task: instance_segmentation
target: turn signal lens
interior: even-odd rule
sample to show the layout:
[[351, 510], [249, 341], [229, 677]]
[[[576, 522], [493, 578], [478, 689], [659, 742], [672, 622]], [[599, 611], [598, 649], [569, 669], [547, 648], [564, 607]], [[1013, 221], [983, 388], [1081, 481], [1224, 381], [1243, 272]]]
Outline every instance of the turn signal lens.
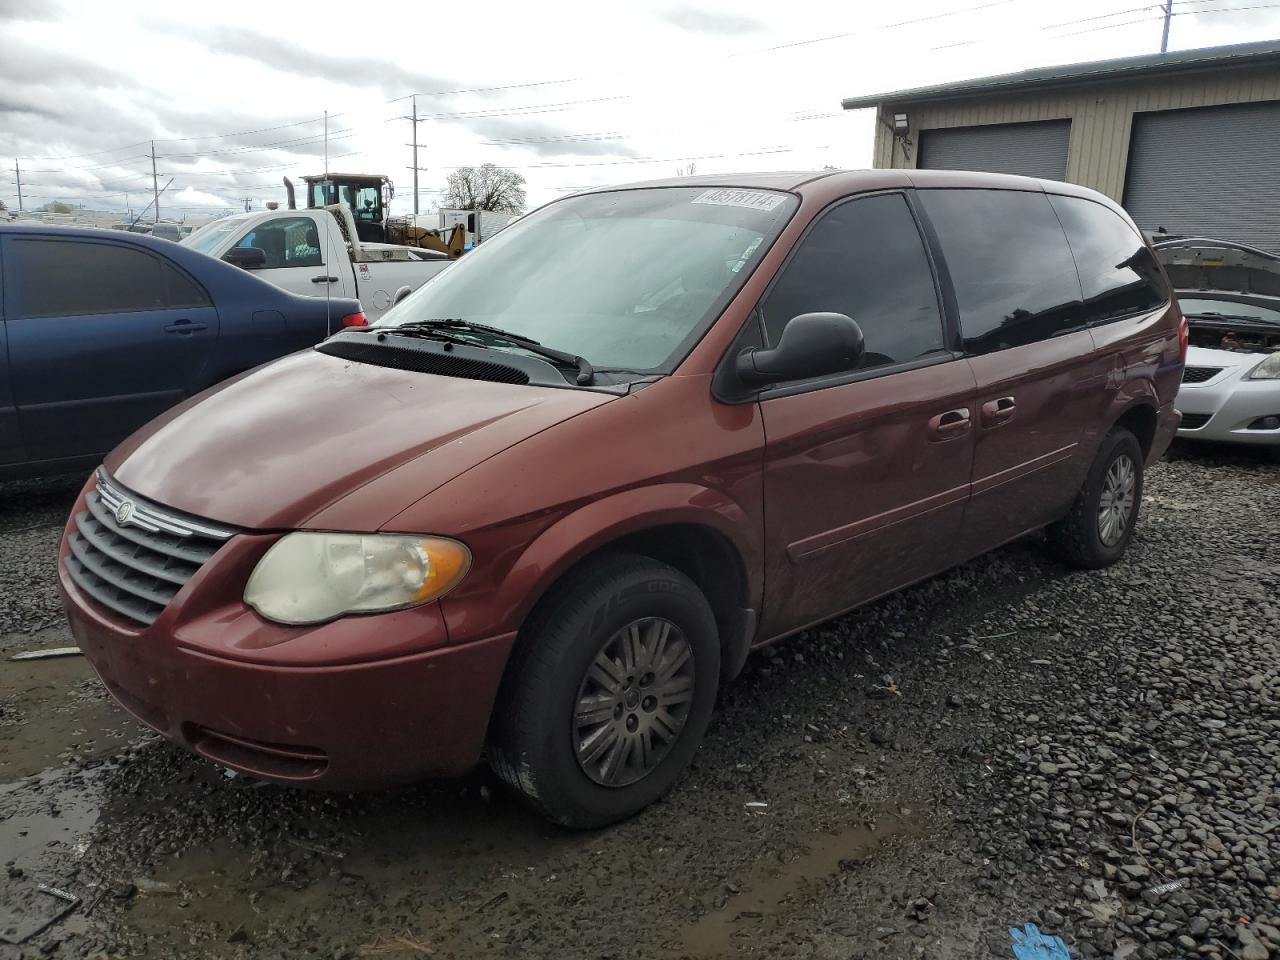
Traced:
[[285, 624], [298, 625], [325, 622], [347, 614], [390, 611], [425, 603], [443, 596], [463, 578], [472, 560], [468, 547], [454, 540], [417, 535], [298, 532], [285, 535], [268, 550], [251, 574], [244, 596], [245, 602], [265, 618]]
[[363, 312], [356, 312], [358, 313], [348, 314], [341, 319], [341, 325], [344, 327], [365, 327], [369, 326], [366, 316]]

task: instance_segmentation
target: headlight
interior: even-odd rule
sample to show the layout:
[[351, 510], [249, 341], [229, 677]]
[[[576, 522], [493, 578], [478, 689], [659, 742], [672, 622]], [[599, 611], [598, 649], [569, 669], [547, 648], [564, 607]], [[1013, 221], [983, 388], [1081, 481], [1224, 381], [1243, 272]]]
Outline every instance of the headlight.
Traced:
[[1280, 352], [1274, 352], [1267, 357], [1250, 372], [1249, 379], [1280, 379]]
[[464, 544], [442, 538], [417, 535], [294, 532], [275, 543], [257, 564], [245, 589], [244, 600], [262, 616], [277, 622], [295, 625], [319, 623], [347, 614], [394, 610], [427, 602], [446, 594], [465, 574], [472, 558]]

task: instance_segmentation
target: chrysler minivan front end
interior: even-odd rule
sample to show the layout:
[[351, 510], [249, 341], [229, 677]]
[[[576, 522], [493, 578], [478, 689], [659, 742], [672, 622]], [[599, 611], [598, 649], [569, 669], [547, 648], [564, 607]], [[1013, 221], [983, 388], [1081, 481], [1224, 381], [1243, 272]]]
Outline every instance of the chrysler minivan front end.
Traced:
[[476, 762], [511, 633], [451, 647], [437, 598], [466, 572], [466, 548], [444, 539], [299, 531], [281, 536], [208, 523], [143, 499], [99, 470], [77, 499], [60, 552], [59, 575], [74, 636], [111, 694], [134, 716], [160, 733], [226, 766], [274, 780], [342, 787], [462, 773]]
[[[572, 427], [632, 394], [646, 405], [681, 403], [687, 388], [651, 392], [744, 282], [797, 205], [792, 194], [679, 189], [581, 197], [512, 226], [367, 329], [340, 333], [317, 348], [250, 373], [155, 421], [115, 451], [84, 487], [67, 522], [58, 572], [74, 636], [114, 698], [146, 725], [222, 765], [276, 781], [342, 788], [462, 774], [479, 760], [506, 662], [528, 603], [510, 600], [510, 584], [571, 562], [571, 550], [543, 560], [544, 533], [598, 495], [602, 471], [571, 470], [575, 458], [538, 452], [549, 444], [573, 448]], [[504, 457], [517, 464], [518, 488], [491, 504], [491, 482], [479, 468]], [[725, 464], [759, 449], [758, 431], [730, 433], [724, 460], [712, 468], [734, 477], [745, 471]], [[699, 461], [724, 443], [685, 444], [673, 462]], [[610, 519], [598, 504], [601, 526], [621, 528], [632, 520], [626, 508]], [[689, 492], [677, 489], [667, 515], [676, 515]], [[711, 428], [711, 406], [704, 403], [697, 430]], [[654, 459], [656, 476], [670, 468]]]

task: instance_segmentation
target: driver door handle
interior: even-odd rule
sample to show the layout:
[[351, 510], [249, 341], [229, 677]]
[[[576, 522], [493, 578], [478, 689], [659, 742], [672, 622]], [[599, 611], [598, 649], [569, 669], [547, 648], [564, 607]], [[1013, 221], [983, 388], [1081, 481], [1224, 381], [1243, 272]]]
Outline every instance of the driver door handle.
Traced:
[[933, 416], [929, 422], [929, 428], [931, 435], [931, 440], [936, 441], [950, 440], [968, 433], [971, 426], [970, 410], [966, 408], [958, 408]]
[[335, 276], [323, 276], [317, 276], [312, 278], [311, 282], [319, 284], [320, 283], [335, 283], [339, 281], [339, 277]]
[[1010, 396], [988, 401], [982, 405], [982, 418], [984, 426], [993, 427], [998, 426], [1011, 420], [1016, 413], [1016, 402], [1014, 397]]

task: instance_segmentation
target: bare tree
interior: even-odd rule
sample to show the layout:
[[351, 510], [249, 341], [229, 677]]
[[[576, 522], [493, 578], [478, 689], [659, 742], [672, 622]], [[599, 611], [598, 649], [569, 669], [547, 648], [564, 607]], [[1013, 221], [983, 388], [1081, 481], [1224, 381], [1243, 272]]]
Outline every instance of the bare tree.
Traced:
[[448, 208], [471, 210], [482, 210], [518, 213], [522, 211], [526, 203], [525, 178], [514, 170], [488, 163], [476, 167], [462, 167], [449, 175], [443, 205]]

